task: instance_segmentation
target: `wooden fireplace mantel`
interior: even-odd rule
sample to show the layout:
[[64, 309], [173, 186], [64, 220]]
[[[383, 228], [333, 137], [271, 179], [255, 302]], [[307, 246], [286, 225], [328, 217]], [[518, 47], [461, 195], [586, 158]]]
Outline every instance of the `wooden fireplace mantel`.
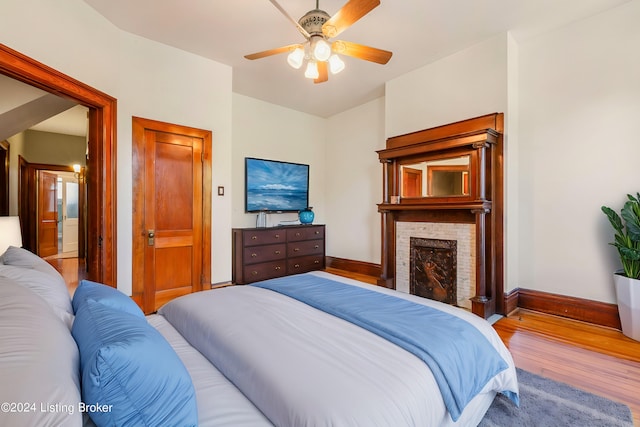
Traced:
[[[504, 284], [503, 261], [504, 240], [503, 235], [504, 196], [503, 169], [503, 130], [504, 117], [500, 112], [387, 139], [386, 149], [376, 151], [383, 166], [383, 201], [378, 206], [382, 221], [382, 274], [377, 284], [395, 289], [396, 267], [395, 262], [396, 222], [422, 222], [474, 224], [476, 237], [476, 259], [475, 296], [471, 298], [472, 312], [486, 319], [495, 313], [504, 313], [502, 297]], [[403, 195], [403, 167], [412, 166], [416, 163], [441, 162], [460, 157], [469, 159], [466, 168], [466, 193], [451, 195]]]

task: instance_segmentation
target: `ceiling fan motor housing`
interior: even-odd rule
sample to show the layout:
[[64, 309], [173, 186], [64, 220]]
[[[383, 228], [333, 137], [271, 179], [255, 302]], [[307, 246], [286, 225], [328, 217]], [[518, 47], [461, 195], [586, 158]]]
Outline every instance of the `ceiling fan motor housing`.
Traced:
[[308, 34], [312, 36], [317, 35], [323, 35], [322, 27], [324, 23], [330, 19], [330, 15], [326, 12], [318, 9], [315, 9], [308, 12], [298, 21], [301, 26], [306, 30]]

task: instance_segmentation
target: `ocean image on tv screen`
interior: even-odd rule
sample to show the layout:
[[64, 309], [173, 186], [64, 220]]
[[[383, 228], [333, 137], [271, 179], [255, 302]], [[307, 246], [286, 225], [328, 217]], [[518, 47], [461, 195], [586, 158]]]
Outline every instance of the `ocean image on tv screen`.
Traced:
[[304, 209], [308, 206], [308, 175], [309, 169], [308, 165], [272, 161], [246, 158], [246, 211], [250, 212], [263, 210], [272, 211], [296, 211]]

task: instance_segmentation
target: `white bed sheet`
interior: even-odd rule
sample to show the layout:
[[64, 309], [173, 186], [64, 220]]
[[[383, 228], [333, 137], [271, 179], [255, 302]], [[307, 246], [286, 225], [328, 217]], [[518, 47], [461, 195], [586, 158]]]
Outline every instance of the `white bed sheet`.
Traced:
[[188, 341], [217, 366], [276, 426], [358, 425], [363, 426], [470, 426], [479, 422], [495, 396], [495, 390], [517, 390], [515, 367], [508, 351], [487, 322], [470, 313], [422, 298], [385, 289], [322, 272], [316, 272], [321, 276], [438, 307], [467, 320], [478, 328], [499, 351], [509, 366], [508, 370], [498, 375], [467, 407], [456, 424], [448, 414], [434, 378], [427, 366], [415, 356], [378, 336], [350, 323], [273, 292], [249, 286], [235, 286], [186, 296], [165, 305], [160, 311]]
[[184, 364], [191, 376], [196, 394], [198, 413], [198, 426], [203, 427], [252, 427], [273, 426], [265, 416], [226, 378], [201, 354], [187, 342], [163, 316], [157, 315], [149, 315], [146, 320], [163, 335], [174, 349]]

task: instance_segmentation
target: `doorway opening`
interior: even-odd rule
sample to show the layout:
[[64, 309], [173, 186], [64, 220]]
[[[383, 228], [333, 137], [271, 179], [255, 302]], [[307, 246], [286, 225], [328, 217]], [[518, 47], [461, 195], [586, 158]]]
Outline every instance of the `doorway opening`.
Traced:
[[[89, 109], [89, 127], [88, 156], [86, 168], [87, 210], [87, 239], [86, 243], [87, 265], [87, 278], [116, 287], [116, 144], [116, 99], [14, 50], [0, 43], [0, 73], [43, 90], [73, 101]], [[18, 208], [24, 237], [26, 224], [21, 219], [25, 213], [20, 205]], [[21, 173], [18, 181], [22, 183], [24, 178]], [[24, 191], [19, 183], [19, 192]]]

